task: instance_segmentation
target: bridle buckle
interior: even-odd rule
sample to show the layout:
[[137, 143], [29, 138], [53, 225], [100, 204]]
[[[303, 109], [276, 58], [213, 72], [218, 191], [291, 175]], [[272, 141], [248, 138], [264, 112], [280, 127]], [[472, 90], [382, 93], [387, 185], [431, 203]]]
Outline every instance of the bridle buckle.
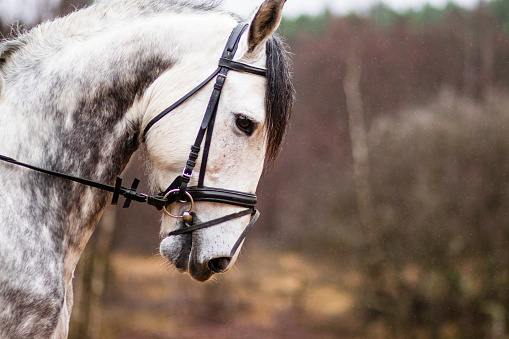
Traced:
[[187, 168], [188, 167], [184, 167], [183, 171], [182, 172], [182, 176], [189, 179], [192, 177], [193, 172], [191, 169], [190, 173], [188, 173], [186, 172]]

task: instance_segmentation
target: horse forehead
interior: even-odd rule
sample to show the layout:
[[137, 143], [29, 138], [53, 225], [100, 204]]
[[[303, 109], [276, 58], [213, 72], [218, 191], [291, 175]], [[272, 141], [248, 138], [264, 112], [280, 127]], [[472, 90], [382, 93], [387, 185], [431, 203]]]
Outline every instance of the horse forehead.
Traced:
[[227, 107], [229, 109], [234, 113], [243, 113], [248, 114], [253, 118], [261, 122], [265, 119], [265, 92], [266, 82], [265, 78], [255, 75], [237, 72], [229, 72], [228, 77], [227, 84], [224, 89], [224, 100]]

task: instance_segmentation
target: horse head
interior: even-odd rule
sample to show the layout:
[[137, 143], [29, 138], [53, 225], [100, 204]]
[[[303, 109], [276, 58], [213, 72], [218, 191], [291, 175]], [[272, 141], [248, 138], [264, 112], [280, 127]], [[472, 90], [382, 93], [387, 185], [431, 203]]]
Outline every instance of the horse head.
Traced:
[[[267, 69], [265, 76], [232, 68], [225, 77], [213, 123], [213, 132], [208, 146], [203, 146], [207, 141], [199, 140], [197, 146], [201, 146], [201, 153], [195, 153], [196, 169], [190, 178], [189, 186], [211, 187], [254, 196], [260, 178], [266, 163], [275, 157], [288, 121], [293, 93], [284, 59], [284, 49], [277, 38], [272, 36], [279, 26], [284, 0], [266, 0], [249, 20], [249, 25], [244, 34], [239, 35], [234, 61], [255, 69]], [[162, 219], [160, 253], [182, 272], [186, 272], [197, 281], [206, 281], [215, 273], [224, 272], [234, 264], [248, 227], [252, 226], [254, 210], [208, 227], [181, 234], [174, 234], [175, 231], [241, 213], [245, 208], [234, 204], [211, 201], [197, 201], [190, 207], [192, 197], [182, 196], [176, 202], [166, 207], [167, 212]], [[159, 94], [171, 92], [173, 102], [190, 89], [175, 81], [175, 74], [183, 66], [188, 73], [202, 79], [217, 66], [217, 58], [211, 58], [209, 49], [204, 46], [203, 51], [207, 56], [193, 56], [203, 60], [209, 59], [210, 63], [197, 62], [191, 57], [184, 59], [158, 78], [146, 92], [146, 114], [142, 125], [151, 127], [145, 137], [146, 148], [152, 169], [152, 183], [155, 189], [165, 192], [175, 176], [179, 175], [188, 160], [189, 149], [203, 121], [204, 113], [211, 104], [210, 96], [217, 84], [212, 81], [199, 90], [152, 126], [155, 116], [168, 106], [168, 95]], [[214, 54], [220, 56], [227, 37], [236, 21], [224, 26]], [[191, 223], [185, 218], [173, 218], [186, 214], [192, 207]]]

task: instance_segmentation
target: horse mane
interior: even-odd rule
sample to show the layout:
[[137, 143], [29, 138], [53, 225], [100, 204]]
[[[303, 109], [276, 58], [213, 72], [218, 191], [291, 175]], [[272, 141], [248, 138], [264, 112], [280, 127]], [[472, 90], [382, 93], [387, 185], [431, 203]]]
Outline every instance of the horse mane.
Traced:
[[3, 44], [16, 41], [25, 41], [27, 45], [31, 42], [39, 41], [50, 36], [57, 40], [61, 37], [78, 36], [87, 36], [94, 32], [100, 33], [105, 30], [116, 24], [128, 25], [130, 20], [150, 16], [163, 15], [169, 13], [181, 13], [185, 11], [203, 12], [218, 11], [223, 0], [111, 0], [106, 2], [95, 3], [89, 6], [75, 11], [63, 17], [44, 22], [28, 30], [23, 28], [11, 31], [10, 37], [6, 40], [0, 42], [0, 58]]
[[7, 38], [0, 39], [0, 96], [2, 92], [4, 80], [3, 68], [9, 60], [15, 58], [16, 53], [23, 50], [33, 56], [33, 61], [49, 45], [57, 46], [70, 37], [80, 37], [85, 38], [95, 33], [99, 34], [105, 31], [113, 25], [128, 25], [133, 19], [151, 16], [163, 15], [167, 13], [179, 13], [187, 11], [202, 12], [209, 12], [213, 11], [220, 12], [219, 8], [223, 0], [111, 0], [105, 2], [95, 3], [85, 8], [73, 12], [63, 17], [44, 22], [30, 29], [23, 27], [14, 27]]

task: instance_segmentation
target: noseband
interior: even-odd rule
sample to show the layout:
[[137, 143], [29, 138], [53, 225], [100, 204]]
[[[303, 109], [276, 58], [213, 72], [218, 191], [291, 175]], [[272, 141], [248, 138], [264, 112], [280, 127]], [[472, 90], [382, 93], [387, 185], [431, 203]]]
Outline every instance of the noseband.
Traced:
[[[126, 208], [130, 206], [131, 201], [143, 202], [163, 210], [171, 217], [183, 219], [186, 227], [170, 232], [167, 236], [173, 236], [188, 233], [251, 214], [251, 220], [238, 239], [230, 253], [232, 257], [259, 216], [259, 212], [255, 208], [257, 200], [256, 194], [204, 186], [204, 180], [216, 114], [220, 95], [229, 70], [253, 74], [260, 76], [266, 76], [266, 70], [246, 64], [233, 61], [241, 36], [249, 25], [242, 23], [237, 25], [231, 33], [215, 71], [201, 83], [154, 118], [146, 125], [142, 136], [144, 140], [150, 128], [169, 113], [196, 93], [216, 77], [216, 81], [203, 120], [183, 171], [169, 186], [166, 190], [155, 196], [136, 192], [139, 180], [135, 179], [130, 189], [122, 186], [122, 179], [118, 176], [114, 187], [90, 180], [33, 166], [2, 155], [0, 155], [0, 160], [6, 162], [28, 168], [35, 171], [55, 176], [114, 193], [111, 204], [116, 205], [121, 194], [126, 200], [123, 207]], [[197, 224], [192, 223], [195, 215], [192, 211], [194, 203], [200, 201], [226, 204], [248, 208], [239, 212]], [[205, 141], [197, 186], [188, 187], [201, 149], [201, 145], [205, 137]], [[180, 215], [174, 215], [169, 212], [167, 207], [175, 203], [190, 203], [191, 207]]]

